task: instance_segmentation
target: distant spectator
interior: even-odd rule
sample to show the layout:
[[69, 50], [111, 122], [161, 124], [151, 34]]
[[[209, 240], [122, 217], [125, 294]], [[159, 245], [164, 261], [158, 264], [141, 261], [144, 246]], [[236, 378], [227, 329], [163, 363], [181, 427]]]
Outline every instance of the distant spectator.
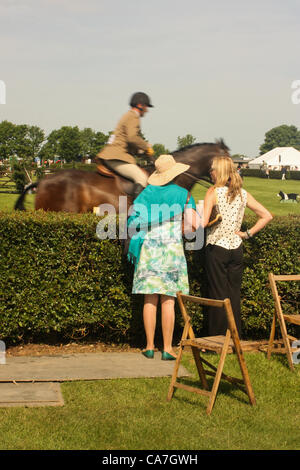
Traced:
[[282, 177], [281, 179], [284, 180], [286, 179], [286, 174], [287, 172], [286, 167], [283, 166], [281, 171]]

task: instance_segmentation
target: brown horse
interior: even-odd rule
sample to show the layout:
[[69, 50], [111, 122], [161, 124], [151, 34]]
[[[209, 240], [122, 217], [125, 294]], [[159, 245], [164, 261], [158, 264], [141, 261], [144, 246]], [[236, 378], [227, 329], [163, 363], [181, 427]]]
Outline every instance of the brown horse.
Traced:
[[[25, 210], [24, 205], [24, 201], [26, 194], [30, 189], [37, 188], [35, 202], [35, 210], [41, 209], [49, 211], [61, 211], [79, 213], [92, 212], [93, 208], [105, 203], [112, 204], [118, 213], [119, 207], [119, 196], [129, 195], [128, 200], [128, 207], [132, 202], [131, 194], [133, 187], [133, 182], [114, 174], [102, 167], [98, 167], [99, 171], [94, 172], [79, 170], [62, 170], [54, 174], [49, 175], [37, 182], [28, 185], [18, 199], [15, 205], [15, 210]], [[196, 181], [204, 177], [209, 175], [210, 164], [213, 157], [219, 155], [229, 155], [229, 149], [221, 139], [215, 143], [206, 143], [194, 144], [183, 148], [172, 153], [175, 160], [190, 165], [190, 169], [186, 172], [178, 176], [174, 181], [179, 185], [190, 190]], [[150, 175], [154, 169], [154, 165], [150, 165], [146, 170]]]

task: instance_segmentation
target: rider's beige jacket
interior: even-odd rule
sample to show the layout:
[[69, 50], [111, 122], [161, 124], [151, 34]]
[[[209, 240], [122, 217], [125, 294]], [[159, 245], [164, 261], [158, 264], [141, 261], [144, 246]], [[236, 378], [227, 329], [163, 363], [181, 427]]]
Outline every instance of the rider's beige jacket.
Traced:
[[110, 138], [108, 143], [96, 157], [109, 160], [114, 159], [121, 160], [130, 163], [136, 163], [133, 155], [137, 154], [139, 150], [146, 151], [149, 146], [148, 142], [144, 140], [140, 134], [140, 118], [136, 111], [131, 108], [120, 120], [116, 128]]

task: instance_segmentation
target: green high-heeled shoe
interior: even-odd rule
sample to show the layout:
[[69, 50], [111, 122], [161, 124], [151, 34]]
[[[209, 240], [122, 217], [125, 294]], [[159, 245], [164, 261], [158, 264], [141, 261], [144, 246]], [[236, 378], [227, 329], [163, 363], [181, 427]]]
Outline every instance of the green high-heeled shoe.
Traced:
[[162, 358], [160, 359], [165, 360], [176, 360], [176, 357], [175, 357], [167, 352], [165, 351], [162, 352]]
[[154, 357], [154, 350], [144, 350], [146, 351], [142, 351], [142, 353], [145, 357], [149, 359], [153, 359]]

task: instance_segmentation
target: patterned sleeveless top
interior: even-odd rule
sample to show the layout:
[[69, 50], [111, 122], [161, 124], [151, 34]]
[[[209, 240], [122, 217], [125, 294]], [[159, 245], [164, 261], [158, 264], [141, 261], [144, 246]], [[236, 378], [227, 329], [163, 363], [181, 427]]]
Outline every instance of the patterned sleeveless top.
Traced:
[[241, 226], [247, 201], [247, 192], [243, 189], [241, 189], [242, 198], [239, 194], [235, 198], [230, 204], [227, 199], [227, 194], [228, 188], [224, 186], [215, 188], [216, 192], [217, 201], [222, 218], [222, 221], [218, 224], [207, 228], [207, 236], [206, 245], [211, 244], [220, 246], [226, 249], [235, 249], [239, 247], [243, 240], [234, 232], [240, 231]]

